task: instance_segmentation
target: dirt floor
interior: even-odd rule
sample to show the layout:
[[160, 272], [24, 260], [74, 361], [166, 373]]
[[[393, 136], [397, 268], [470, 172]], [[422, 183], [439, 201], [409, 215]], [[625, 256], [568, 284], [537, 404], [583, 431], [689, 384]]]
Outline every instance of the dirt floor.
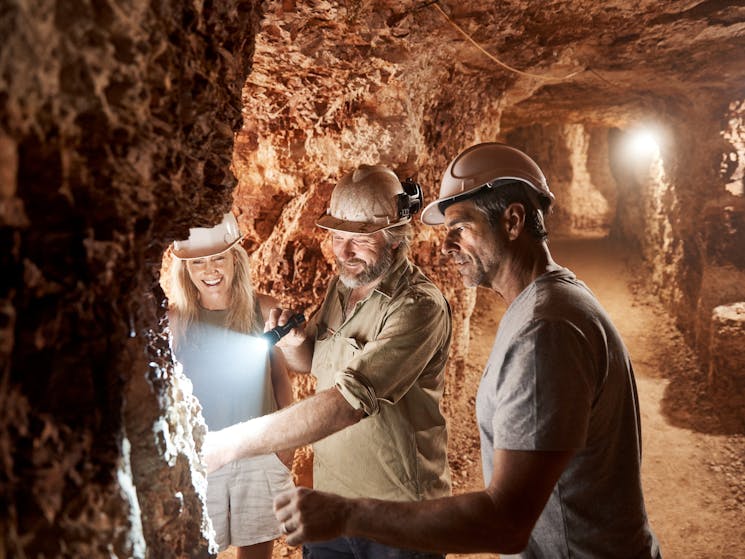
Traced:
[[[636, 372], [642, 417], [643, 441], [643, 481], [650, 522], [660, 542], [664, 558], [731, 559], [745, 558], [745, 412], [741, 406], [731, 406], [731, 395], [714, 393], [708, 388], [706, 376], [661, 307], [637, 280], [638, 263], [607, 240], [552, 241], [551, 249], [557, 262], [572, 269], [595, 293], [618, 327], [630, 351]], [[483, 366], [487, 359], [497, 326], [505, 306], [494, 292], [480, 289], [476, 309], [471, 324], [469, 358], [463, 386], [456, 397], [461, 405], [449, 406], [450, 446], [449, 453], [456, 494], [483, 488], [478, 437], [474, 415], [473, 402]], [[275, 546], [274, 557], [300, 558], [300, 552], [279, 542]], [[220, 554], [221, 559], [234, 558], [233, 550]]]

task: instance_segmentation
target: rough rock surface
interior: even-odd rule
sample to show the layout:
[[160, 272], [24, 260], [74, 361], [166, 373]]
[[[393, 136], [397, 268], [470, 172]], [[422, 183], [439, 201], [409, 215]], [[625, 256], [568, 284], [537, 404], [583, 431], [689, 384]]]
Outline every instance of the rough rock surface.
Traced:
[[[712, 307], [745, 298], [745, 269], [737, 242], [745, 230], [742, 211], [743, 127], [739, 83], [745, 73], [739, 56], [745, 24], [745, 7], [715, 2], [613, 2], [600, 5], [590, 2], [367, 2], [270, 2], [257, 39], [254, 66], [243, 91], [244, 125], [236, 139], [234, 169], [239, 182], [234, 204], [250, 240], [257, 282], [295, 307], [312, 309], [319, 303], [332, 262], [323, 232], [312, 224], [323, 211], [336, 178], [357, 163], [384, 163], [403, 177], [413, 175], [424, 185], [427, 198], [435, 196], [440, 174], [453, 154], [471, 143], [501, 139], [526, 150], [541, 164], [559, 201], [549, 222], [553, 236], [609, 234], [634, 245], [644, 254], [648, 285], [666, 303], [689, 342], [706, 358]], [[413, 259], [442, 286], [454, 309], [456, 339], [449, 368], [446, 406], [458, 406], [468, 337], [468, 319], [475, 303], [472, 293], [462, 291], [439, 253], [439, 232], [419, 225]], [[636, 131], [646, 127], [657, 132], [658, 149], [647, 153], [629, 153], [628, 142]], [[463, 37], [463, 30], [487, 52], [515, 70], [505, 68]]]
[[745, 406], [745, 346], [745, 302], [739, 302], [729, 305], [721, 305], [714, 308], [712, 314], [710, 353], [708, 375], [709, 384], [717, 391], [725, 395], [721, 400], [729, 409], [742, 411]]
[[[212, 224], [232, 204], [246, 233], [257, 284], [293, 307], [314, 310], [332, 270], [329, 248], [314, 225], [338, 176], [357, 163], [382, 163], [421, 182], [431, 199], [448, 160], [463, 147], [482, 140], [505, 140], [528, 151], [543, 166], [559, 201], [549, 224], [554, 235], [609, 234], [638, 248], [645, 261], [640, 276], [672, 313], [685, 338], [705, 361], [708, 357], [713, 308], [745, 300], [743, 169], [745, 165], [743, 105], [745, 10], [741, 2], [657, 0], [593, 2], [588, 0], [400, 1], [137, 2], [43, 0], [33, 3], [9, 0], [0, 14], [0, 256], [3, 272], [0, 294], [0, 494], [7, 514], [0, 516], [0, 556], [165, 557], [209, 555], [198, 453], [203, 428], [187, 385], [173, 368], [165, 331], [163, 294], [157, 283], [161, 256], [172, 239], [185, 237], [188, 226]], [[447, 407], [460, 407], [474, 292], [464, 292], [439, 253], [440, 231], [417, 225], [414, 258], [442, 287], [454, 308], [456, 338], [448, 374]], [[658, 151], [629, 159], [623, 148], [634, 131], [644, 125], [658, 129]], [[307, 452], [301, 454], [298, 473], [307, 472]], [[299, 395], [313, 388], [298, 381]]]
[[0, 15], [0, 178], [0, 228], [2, 241], [2, 370], [0, 380], [0, 557], [160, 557], [209, 555], [202, 469], [195, 450], [201, 443], [196, 404], [182, 397], [161, 322], [165, 309], [157, 277], [162, 253], [173, 238], [183, 236], [191, 222], [213, 223], [230, 205], [235, 179], [229, 171], [234, 129], [240, 125], [240, 90], [249, 69], [259, 14], [255, 1], [211, 4], [174, 2], [138, 3], [73, 1], [4, 2]]

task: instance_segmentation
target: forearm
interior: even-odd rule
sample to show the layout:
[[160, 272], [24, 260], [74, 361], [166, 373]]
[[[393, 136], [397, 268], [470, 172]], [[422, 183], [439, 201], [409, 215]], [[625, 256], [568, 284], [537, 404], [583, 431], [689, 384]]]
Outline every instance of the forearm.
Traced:
[[439, 553], [516, 553], [525, 548], [533, 523], [526, 523], [517, 527], [509, 506], [500, 505], [485, 491], [426, 501], [412, 502], [397, 502], [372, 499], [347, 499], [340, 496], [299, 487], [279, 495], [274, 503], [276, 517], [285, 527], [287, 543], [291, 545], [333, 539], [340, 536], [363, 537], [389, 546]]
[[497, 449], [494, 453], [494, 466], [490, 485], [486, 490], [454, 497], [413, 503], [394, 503], [375, 500], [353, 500], [344, 528], [346, 532], [401, 547], [443, 552], [470, 553], [474, 552], [517, 553], [526, 547], [531, 532], [561, 474], [575, 451], [512, 451]]
[[212, 471], [223, 464], [241, 458], [262, 455], [303, 446], [321, 439], [359, 421], [363, 416], [362, 412], [353, 409], [343, 398], [336, 389], [332, 388], [300, 401], [277, 412], [228, 427], [222, 430], [208, 435], [212, 454], [207, 453], [208, 470]]
[[575, 451], [512, 451], [497, 449], [494, 453], [494, 466], [490, 485], [484, 491], [421, 502], [396, 502], [371, 499], [350, 499], [301, 487], [290, 490], [275, 498], [275, 513], [279, 521], [284, 522], [288, 544], [295, 545], [308, 541], [321, 541], [345, 535], [368, 538], [391, 546], [443, 553], [518, 553], [526, 547], [531, 533], [560, 475]]
[[443, 553], [471, 553], [480, 552], [503, 553], [516, 553], [523, 549], [530, 529], [516, 527], [508, 515], [500, 512], [487, 493], [483, 491], [428, 501], [406, 503], [364, 499], [351, 501], [345, 532], [349, 535], [371, 539], [387, 545], [404, 548]]

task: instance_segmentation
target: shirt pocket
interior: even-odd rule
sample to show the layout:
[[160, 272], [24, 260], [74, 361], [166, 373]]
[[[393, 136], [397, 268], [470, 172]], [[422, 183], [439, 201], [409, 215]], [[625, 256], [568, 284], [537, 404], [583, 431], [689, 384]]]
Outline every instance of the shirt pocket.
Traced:
[[346, 370], [355, 358], [361, 354], [364, 349], [364, 344], [355, 338], [347, 337], [325, 330], [322, 334], [320, 331], [316, 338], [312, 363], [312, 372], [318, 380], [317, 388], [322, 390], [334, 386], [334, 377], [337, 372]]

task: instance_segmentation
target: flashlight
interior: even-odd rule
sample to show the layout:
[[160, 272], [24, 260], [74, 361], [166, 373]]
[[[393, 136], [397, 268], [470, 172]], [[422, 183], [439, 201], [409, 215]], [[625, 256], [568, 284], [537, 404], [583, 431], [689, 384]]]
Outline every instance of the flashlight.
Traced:
[[297, 313], [290, 318], [286, 324], [274, 328], [264, 333], [263, 334], [264, 339], [268, 342], [269, 346], [274, 346], [277, 342], [294, 328], [305, 322], [305, 318], [303, 314]]

